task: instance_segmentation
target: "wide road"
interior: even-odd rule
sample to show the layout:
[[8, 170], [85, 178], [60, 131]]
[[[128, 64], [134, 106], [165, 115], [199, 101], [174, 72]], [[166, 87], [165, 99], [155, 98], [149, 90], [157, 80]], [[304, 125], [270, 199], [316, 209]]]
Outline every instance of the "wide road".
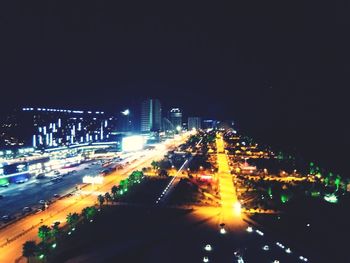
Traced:
[[222, 135], [218, 133], [216, 139], [217, 153], [217, 157], [218, 171], [217, 176], [219, 184], [219, 190], [221, 201], [221, 207], [220, 224], [226, 224], [228, 228], [233, 228], [244, 229], [245, 225], [244, 221], [243, 221], [239, 202], [237, 196], [236, 189], [233, 183], [232, 177], [229, 166], [227, 156], [225, 152], [225, 147]]
[[14, 215], [15, 213], [22, 212], [23, 207], [33, 207], [38, 206], [40, 200], [51, 200], [54, 194], [63, 195], [71, 191], [76, 185], [82, 183], [82, 177], [86, 175], [96, 175], [103, 169], [100, 164], [85, 163], [74, 169], [76, 172], [63, 177], [63, 180], [55, 183], [48, 178], [41, 179], [31, 178], [29, 181], [22, 184], [12, 184], [5, 188], [0, 188], [0, 194], [4, 196], [4, 198], [0, 200], [0, 216], [7, 215]]
[[[46, 225], [50, 225], [55, 221], [65, 222], [65, 219], [68, 213], [80, 213], [83, 208], [90, 205], [96, 204], [97, 199], [96, 196], [100, 193], [104, 193], [110, 190], [113, 185], [119, 184], [120, 180], [125, 179], [133, 170], [140, 169], [145, 166], [149, 166], [153, 159], [161, 159], [168, 150], [169, 144], [168, 146], [160, 147], [154, 150], [147, 151], [148, 153], [131, 164], [127, 167], [121, 170], [115, 172], [106, 177], [102, 186], [89, 186], [84, 189], [84, 193], [90, 193], [85, 195], [77, 195], [65, 198], [57, 201], [50, 206], [49, 209], [38, 214], [31, 215], [1, 230], [0, 231], [0, 262], [4, 263], [9, 262], [15, 262], [15, 260], [21, 256], [23, 243], [28, 240], [38, 240], [37, 233], [38, 227], [44, 224]], [[185, 140], [185, 136], [182, 140], [176, 140], [177, 144], [181, 143]], [[24, 259], [20, 262], [26, 262]], [[175, 146], [171, 142], [170, 145]], [[41, 219], [43, 220], [41, 224]]]

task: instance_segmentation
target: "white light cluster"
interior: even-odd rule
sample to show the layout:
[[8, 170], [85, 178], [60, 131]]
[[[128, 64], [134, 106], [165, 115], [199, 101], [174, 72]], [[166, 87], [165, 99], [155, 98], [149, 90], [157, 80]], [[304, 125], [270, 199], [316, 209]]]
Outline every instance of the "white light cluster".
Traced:
[[[84, 112], [85, 111], [77, 110], [72, 110], [60, 109], [44, 108], [36, 108], [37, 111], [41, 111], [58, 112], [66, 112], [70, 113], [83, 114]], [[33, 108], [22, 108], [22, 111], [31, 111], [36, 110]], [[104, 114], [104, 112], [102, 111], [96, 111], [95, 114]], [[89, 111], [87, 113], [91, 114], [93, 112]]]
[[124, 137], [122, 140], [122, 150], [125, 152], [137, 151], [142, 150], [145, 142], [145, 140], [143, 136], [136, 135], [134, 136]]

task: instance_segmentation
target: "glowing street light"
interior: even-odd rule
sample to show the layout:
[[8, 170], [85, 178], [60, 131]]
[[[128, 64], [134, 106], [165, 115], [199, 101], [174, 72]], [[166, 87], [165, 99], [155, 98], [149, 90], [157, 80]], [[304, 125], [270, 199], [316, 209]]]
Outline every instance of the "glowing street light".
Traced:
[[246, 228], [247, 232], [251, 232], [249, 233], [253, 232], [253, 229], [250, 225], [248, 228], [247, 226], [247, 230]]
[[131, 110], [127, 109], [121, 112], [121, 113], [126, 116], [130, 115], [130, 111]]
[[236, 214], [241, 214], [241, 210], [242, 208], [240, 202], [237, 201], [234, 205], [233, 207]]

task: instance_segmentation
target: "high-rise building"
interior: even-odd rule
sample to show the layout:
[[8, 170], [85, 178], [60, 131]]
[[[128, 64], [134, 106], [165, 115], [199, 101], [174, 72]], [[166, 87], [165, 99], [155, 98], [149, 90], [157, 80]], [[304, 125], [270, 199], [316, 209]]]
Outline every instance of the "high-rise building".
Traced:
[[172, 108], [169, 112], [169, 119], [172, 124], [173, 124], [174, 129], [178, 129], [178, 127], [182, 128], [182, 113], [179, 108]]
[[202, 128], [205, 129], [216, 129], [217, 127], [218, 121], [216, 120], [210, 119], [207, 119], [203, 120], [202, 124]]
[[133, 126], [133, 117], [131, 111], [128, 109], [126, 109], [119, 114], [117, 124], [117, 131], [120, 132], [132, 132], [134, 127]]
[[141, 132], [161, 131], [161, 122], [162, 118], [161, 105], [159, 100], [157, 99], [148, 99], [144, 101], [143, 100], [141, 107]]
[[188, 117], [188, 129], [187, 127], [188, 130], [197, 129], [195, 130], [201, 129], [201, 118], [199, 117]]

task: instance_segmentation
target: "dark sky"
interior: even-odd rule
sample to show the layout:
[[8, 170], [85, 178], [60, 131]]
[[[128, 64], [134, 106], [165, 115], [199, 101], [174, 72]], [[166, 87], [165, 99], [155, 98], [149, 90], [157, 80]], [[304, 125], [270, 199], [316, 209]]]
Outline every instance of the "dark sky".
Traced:
[[347, 92], [350, 82], [349, 4], [345, 1], [233, 1], [227, 6], [212, 1], [207, 6], [205, 2], [153, 5], [148, 1], [2, 1], [0, 9], [1, 49], [0, 65], [1, 109], [19, 105], [68, 106], [116, 110], [136, 102], [146, 96], [159, 97], [165, 106], [180, 106], [190, 115], [199, 115], [220, 118], [231, 118], [236, 120], [244, 130], [262, 140], [286, 147], [293, 147], [309, 157], [314, 156], [322, 162], [337, 169], [347, 161], [347, 155], [336, 154], [349, 145], [349, 106]]

